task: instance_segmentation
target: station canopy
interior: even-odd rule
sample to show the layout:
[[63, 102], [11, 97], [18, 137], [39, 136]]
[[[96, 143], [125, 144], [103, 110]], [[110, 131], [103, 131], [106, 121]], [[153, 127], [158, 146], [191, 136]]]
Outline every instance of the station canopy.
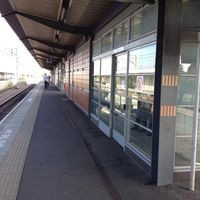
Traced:
[[2, 15], [6, 20], [32, 55], [34, 57], [41, 67], [48, 69], [52, 69], [52, 66], [59, 62], [63, 57], [74, 52], [74, 51], [80, 43], [89, 39], [92, 35], [120, 12], [132, 3], [139, 3], [143, 4], [150, 3], [155, 3], [151, 0], [0, 0], [0, 11]]

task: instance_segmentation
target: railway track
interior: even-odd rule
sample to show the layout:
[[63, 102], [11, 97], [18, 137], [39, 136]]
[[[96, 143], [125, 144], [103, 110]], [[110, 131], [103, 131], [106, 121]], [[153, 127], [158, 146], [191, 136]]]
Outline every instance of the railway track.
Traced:
[[17, 105], [35, 86], [33, 84], [26, 87], [19, 88], [18, 90], [8, 93], [2, 93], [0, 96], [0, 121]]

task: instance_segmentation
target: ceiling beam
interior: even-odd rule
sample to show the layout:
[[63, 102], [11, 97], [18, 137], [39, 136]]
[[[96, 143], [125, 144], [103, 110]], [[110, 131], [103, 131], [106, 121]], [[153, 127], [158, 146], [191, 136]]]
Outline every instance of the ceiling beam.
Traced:
[[154, 4], [155, 2], [155, 0], [110, 0], [112, 1], [126, 3], [139, 3], [150, 4]]
[[[49, 56], [46, 56], [38, 53], [34, 53], [34, 55], [42, 57], [48, 59], [49, 57]], [[60, 57], [56, 56], [51, 56], [53, 55], [50, 56], [51, 58], [55, 59], [60, 60]]]
[[39, 58], [36, 54], [36, 58], [39, 59], [47, 61], [49, 59], [53, 61], [60, 61], [60, 59], [57, 59], [49, 57], [45, 57], [39, 56]]
[[66, 54], [61, 54], [54, 52], [48, 51], [43, 49], [32, 47], [33, 48], [29, 49], [29, 51], [34, 50], [36, 50], [44, 53], [52, 56], [60, 57], [64, 57], [65, 55]]
[[36, 58], [36, 60], [39, 60], [46, 64], [53, 65], [57, 63], [59, 61], [52, 60], [49, 64], [46, 59], [40, 58]]
[[66, 46], [51, 42], [45, 40], [37, 39], [39, 38], [28, 37], [24, 37], [26, 38], [22, 38], [21, 41], [31, 39], [29, 40], [33, 40], [41, 44], [43, 44], [50, 47], [56, 48], [62, 50], [72, 51], [73, 50], [73, 46], [67, 45]]
[[92, 29], [89, 27], [85, 27], [75, 26], [61, 22], [56, 21], [54, 20], [48, 19], [43, 17], [30, 14], [18, 11], [14, 11], [12, 12], [4, 15], [1, 17], [7, 17], [11, 15], [17, 14], [24, 17], [32, 20], [39, 23], [54, 29], [74, 34], [85, 35], [91, 35], [92, 33]]

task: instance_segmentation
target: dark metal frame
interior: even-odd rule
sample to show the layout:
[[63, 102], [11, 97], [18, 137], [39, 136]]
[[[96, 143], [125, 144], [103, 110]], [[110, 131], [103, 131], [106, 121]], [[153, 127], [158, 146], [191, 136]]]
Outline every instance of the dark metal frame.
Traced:
[[152, 149], [151, 164], [151, 177], [150, 181], [153, 182], [157, 182], [158, 164], [159, 137], [160, 125], [160, 117], [161, 89], [162, 66], [163, 56], [163, 51], [164, 31], [165, 11], [165, 0], [159, 0], [158, 3], [158, 16], [157, 35], [156, 56], [155, 78], [154, 98], [153, 127]]
[[63, 46], [65, 45], [62, 45], [48, 41], [39, 39], [38, 38], [30, 37], [27, 37], [20, 39], [22, 41], [31, 39], [29, 40], [33, 40], [37, 42], [45, 45], [51, 47], [56, 48], [62, 50], [66, 50], [71, 51], [73, 50], [73, 46], [67, 45]]
[[29, 51], [34, 50], [32, 51], [36, 50], [44, 53], [52, 56], [60, 57], [61, 58], [65, 56], [65, 54], [61, 54], [53, 52], [38, 48], [32, 47], [34, 48], [28, 49]]
[[15, 14], [19, 15], [34, 21], [49, 27], [58, 30], [74, 34], [85, 35], [91, 35], [92, 33], [92, 27], [87, 27], [75, 26], [61, 22], [60, 22], [46, 18], [43, 17], [30, 14], [18, 11], [14, 11], [12, 12], [4, 15], [1, 17], [8, 17]]

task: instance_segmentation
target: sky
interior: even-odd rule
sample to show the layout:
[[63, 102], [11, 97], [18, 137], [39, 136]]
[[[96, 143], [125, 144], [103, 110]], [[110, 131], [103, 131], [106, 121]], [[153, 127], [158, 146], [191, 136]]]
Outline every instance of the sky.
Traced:
[[46, 73], [46, 70], [42, 69], [41, 68], [23, 44], [19, 39], [18, 37], [6, 21], [6, 20], [0, 16], [0, 72], [12, 72], [12, 70], [15, 74], [16, 68], [16, 57], [10, 55], [11, 50], [9, 49], [16, 49], [17, 47], [18, 57], [18, 64], [19, 74], [30, 74], [28, 75], [42, 74]]

